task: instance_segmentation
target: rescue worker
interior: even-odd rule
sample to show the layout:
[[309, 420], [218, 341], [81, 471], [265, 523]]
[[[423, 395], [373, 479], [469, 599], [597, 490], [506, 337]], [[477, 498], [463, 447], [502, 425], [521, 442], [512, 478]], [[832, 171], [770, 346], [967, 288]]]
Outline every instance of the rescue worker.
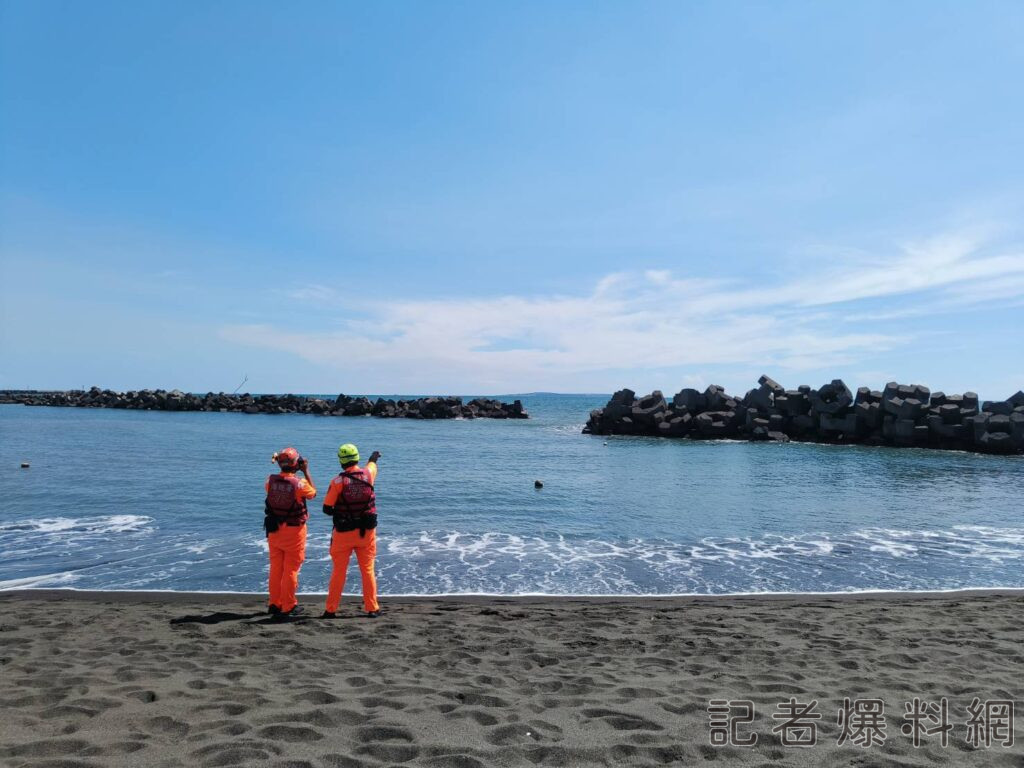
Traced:
[[364, 468], [359, 467], [359, 452], [354, 444], [344, 444], [337, 450], [342, 472], [331, 481], [323, 506], [323, 513], [333, 517], [334, 526], [329, 554], [333, 563], [325, 609], [322, 618], [336, 618], [343, 590], [351, 554], [355, 552], [362, 580], [363, 605], [368, 618], [376, 618], [379, 614], [374, 566], [376, 551], [376, 533], [377, 519], [374, 487], [378, 471], [377, 464], [381, 455], [377, 450], [373, 452]]
[[[272, 457], [280, 467], [280, 472], [269, 476], [265, 484], [266, 498], [264, 527], [266, 531], [270, 563], [268, 613], [282, 617], [298, 615], [302, 612], [296, 597], [299, 571], [304, 560], [306, 542], [307, 500], [315, 498], [317, 492], [306, 461], [294, 447], [288, 447]], [[296, 471], [303, 472], [304, 478], [296, 477]]]

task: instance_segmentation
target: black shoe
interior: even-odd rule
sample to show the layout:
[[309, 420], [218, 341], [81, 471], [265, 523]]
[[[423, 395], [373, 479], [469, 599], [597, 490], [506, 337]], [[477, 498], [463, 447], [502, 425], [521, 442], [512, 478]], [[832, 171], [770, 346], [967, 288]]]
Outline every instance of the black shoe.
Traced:
[[319, 618], [324, 619], [337, 619], [337, 612], [332, 612], [324, 611]]
[[278, 615], [281, 613], [281, 609], [279, 606], [271, 604], [268, 607], [267, 613], [270, 615]]
[[380, 611], [378, 610], [376, 611], [371, 611], [366, 613], [366, 618], [376, 618], [380, 616]]
[[289, 618], [301, 616], [305, 614], [305, 610], [301, 607], [303, 606], [297, 604], [289, 612], [283, 612], [279, 615], [283, 618]]

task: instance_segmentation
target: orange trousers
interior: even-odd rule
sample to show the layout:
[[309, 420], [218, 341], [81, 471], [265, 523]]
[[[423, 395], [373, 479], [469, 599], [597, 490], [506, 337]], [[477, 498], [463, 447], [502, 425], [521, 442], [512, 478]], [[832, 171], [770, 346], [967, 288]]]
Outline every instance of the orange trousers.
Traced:
[[333, 613], [337, 611], [340, 603], [351, 555], [355, 552], [362, 580], [363, 604], [367, 612], [379, 610], [374, 564], [376, 552], [376, 530], [367, 530], [365, 536], [361, 538], [358, 530], [342, 532], [333, 531], [330, 552], [333, 565], [325, 608], [327, 612]]
[[270, 564], [269, 575], [269, 605], [275, 605], [285, 612], [292, 610], [297, 603], [298, 574], [305, 557], [307, 525], [289, 526], [281, 524], [277, 531], [269, 534], [267, 538]]

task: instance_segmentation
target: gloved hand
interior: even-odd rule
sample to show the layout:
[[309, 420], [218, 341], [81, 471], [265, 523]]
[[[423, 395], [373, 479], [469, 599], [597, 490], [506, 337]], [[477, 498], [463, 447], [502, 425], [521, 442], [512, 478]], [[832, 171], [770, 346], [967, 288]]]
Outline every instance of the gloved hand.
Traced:
[[381, 453], [375, 450], [370, 456], [368, 461], [370, 462], [377, 463], [381, 457]]

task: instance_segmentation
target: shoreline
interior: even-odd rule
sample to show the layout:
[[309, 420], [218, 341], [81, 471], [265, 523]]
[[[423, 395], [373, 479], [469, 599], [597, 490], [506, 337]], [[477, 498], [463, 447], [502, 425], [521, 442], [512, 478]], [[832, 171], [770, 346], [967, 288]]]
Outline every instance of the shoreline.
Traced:
[[[460, 593], [416, 594], [378, 594], [381, 600], [412, 604], [433, 602], [478, 604], [488, 601], [547, 604], [565, 601], [592, 604], [653, 601], [697, 604], [727, 601], [760, 602], [795, 602], [824, 599], [842, 602], [863, 600], [896, 601], [908, 599], [932, 600], [962, 597], [997, 597], [1024, 598], [1024, 587], [969, 587], [946, 590], [869, 590], [834, 592], [750, 592], [707, 594], [688, 593], [672, 594], [633, 594], [629, 595]], [[106, 590], [63, 588], [17, 588], [0, 590], [0, 600], [15, 597], [33, 598], [48, 601], [60, 600], [95, 601], [104, 600], [128, 603], [157, 602], [180, 603], [185, 602], [206, 603], [252, 597], [266, 597], [266, 591], [256, 592], [156, 590]], [[323, 600], [327, 592], [299, 592], [300, 601]], [[357, 597], [346, 591], [346, 599]]]

